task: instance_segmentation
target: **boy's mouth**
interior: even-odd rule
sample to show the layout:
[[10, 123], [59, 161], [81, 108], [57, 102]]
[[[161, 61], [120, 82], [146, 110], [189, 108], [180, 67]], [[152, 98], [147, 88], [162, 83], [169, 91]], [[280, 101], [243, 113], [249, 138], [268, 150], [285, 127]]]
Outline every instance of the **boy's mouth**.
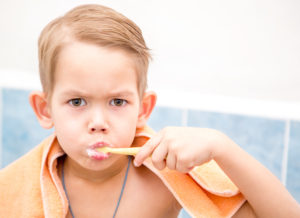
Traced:
[[89, 157], [91, 157], [93, 159], [98, 160], [102, 160], [106, 159], [111, 155], [108, 153], [103, 153], [96, 150], [96, 148], [99, 148], [109, 146], [109, 144], [104, 142], [98, 142], [90, 146], [86, 149], [86, 151]]

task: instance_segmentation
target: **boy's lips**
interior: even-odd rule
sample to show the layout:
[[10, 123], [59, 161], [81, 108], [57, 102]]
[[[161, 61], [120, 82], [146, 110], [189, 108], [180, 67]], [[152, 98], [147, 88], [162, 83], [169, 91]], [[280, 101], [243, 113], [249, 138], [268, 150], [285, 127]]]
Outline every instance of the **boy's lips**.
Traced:
[[98, 160], [102, 160], [106, 159], [110, 156], [109, 153], [103, 153], [96, 150], [96, 148], [106, 147], [110, 147], [110, 145], [108, 143], [104, 142], [98, 142], [96, 143], [95, 143], [89, 146], [86, 150], [87, 153], [89, 157], [91, 157], [93, 159]]
[[94, 144], [93, 143], [90, 147], [89, 145], [89, 148], [92, 149], [103, 147], [111, 147], [108, 143], [104, 142], [98, 142]]

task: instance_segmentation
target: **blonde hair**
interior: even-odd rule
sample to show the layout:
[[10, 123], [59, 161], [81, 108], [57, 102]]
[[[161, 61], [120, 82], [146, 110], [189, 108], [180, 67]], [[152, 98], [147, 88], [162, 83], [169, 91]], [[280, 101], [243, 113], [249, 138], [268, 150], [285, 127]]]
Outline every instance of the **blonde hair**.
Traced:
[[143, 38], [140, 28], [133, 22], [121, 14], [108, 7], [94, 4], [89, 4], [76, 7], [68, 12], [63, 16], [55, 19], [46, 26], [41, 33], [38, 43], [39, 51], [39, 66], [40, 78], [44, 92], [46, 93], [47, 97], [51, 96], [55, 79], [55, 71], [57, 60], [61, 51], [65, 45], [73, 40], [78, 41], [92, 43], [104, 47], [108, 47], [122, 49], [132, 54], [136, 57], [136, 64], [138, 83], [137, 85], [140, 97], [143, 95], [147, 86], [147, 74], [149, 62], [151, 56]]

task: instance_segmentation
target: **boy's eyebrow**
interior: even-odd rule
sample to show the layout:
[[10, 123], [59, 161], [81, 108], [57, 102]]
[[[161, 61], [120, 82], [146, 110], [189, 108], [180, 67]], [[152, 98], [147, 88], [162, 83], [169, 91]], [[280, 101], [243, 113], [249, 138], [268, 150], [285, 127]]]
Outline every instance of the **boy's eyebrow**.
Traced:
[[110, 95], [113, 96], [132, 96], [135, 94], [131, 91], [129, 91], [125, 90], [127, 91], [123, 91], [111, 92]]
[[67, 91], [63, 91], [59, 94], [61, 95], [64, 96], [71, 96], [69, 95], [74, 96], [84, 96], [88, 93], [83, 92], [85, 91], [71, 90], [65, 90]]
[[[84, 91], [76, 90], [66, 90], [61, 93], [62, 96], [90, 96], [90, 93]], [[107, 95], [112, 96], [133, 96], [134, 94], [134, 92], [133, 91], [125, 90], [124, 91], [120, 90], [122, 91], [118, 91], [114, 92], [114, 91], [108, 93]]]

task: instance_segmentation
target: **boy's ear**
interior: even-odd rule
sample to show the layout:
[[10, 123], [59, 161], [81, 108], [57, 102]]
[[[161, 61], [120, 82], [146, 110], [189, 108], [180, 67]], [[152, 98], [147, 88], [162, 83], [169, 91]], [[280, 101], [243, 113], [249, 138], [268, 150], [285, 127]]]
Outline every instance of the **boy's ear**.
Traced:
[[146, 125], [146, 123], [151, 114], [152, 110], [153, 110], [156, 103], [156, 98], [157, 98], [155, 93], [153, 92], [146, 92], [143, 97], [141, 104], [140, 109], [138, 120], [137, 127], [140, 128]]
[[40, 91], [34, 91], [30, 93], [29, 100], [31, 106], [40, 124], [43, 128], [49, 129], [53, 127], [53, 123], [51, 118], [51, 114], [49, 112], [49, 106], [46, 97], [44, 93]]

